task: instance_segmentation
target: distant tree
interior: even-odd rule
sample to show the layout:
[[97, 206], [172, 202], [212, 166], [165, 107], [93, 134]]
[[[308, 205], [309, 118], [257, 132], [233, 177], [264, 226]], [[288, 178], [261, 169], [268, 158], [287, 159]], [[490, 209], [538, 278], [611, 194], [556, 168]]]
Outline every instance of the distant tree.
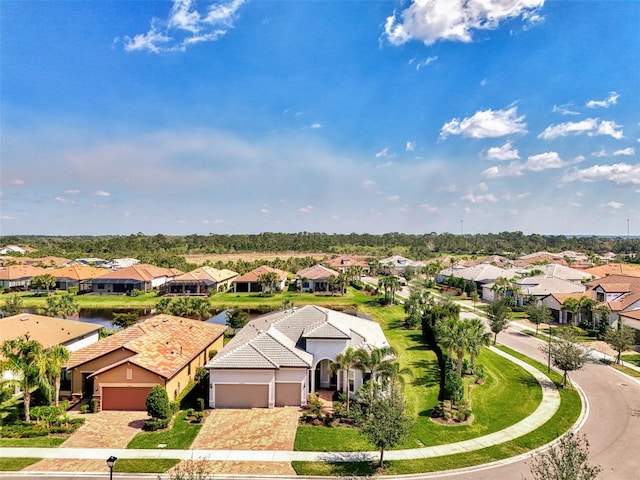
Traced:
[[56, 279], [53, 275], [49, 274], [42, 274], [44, 275], [39, 275], [32, 278], [31, 283], [31, 287], [35, 289], [40, 290], [45, 289], [48, 295], [51, 288], [55, 287], [56, 283]]
[[487, 316], [490, 328], [494, 335], [493, 345], [496, 345], [498, 334], [508, 326], [511, 309], [508, 305], [505, 299], [500, 298], [493, 301], [488, 305]]
[[267, 272], [260, 275], [257, 280], [261, 286], [264, 293], [270, 293], [274, 290], [278, 282], [279, 278], [277, 272]]
[[172, 413], [167, 391], [160, 385], [154, 385], [151, 389], [146, 400], [146, 409], [149, 416], [155, 420], [171, 418]]
[[470, 298], [472, 301], [474, 310], [476, 308], [476, 304], [480, 299], [480, 297], [477, 291], [475, 291], [471, 293]]
[[168, 297], [162, 297], [156, 304], [155, 309], [155, 313], [160, 314], [171, 314], [171, 305], [172, 299]]
[[19, 314], [23, 311], [24, 307], [24, 303], [21, 297], [13, 293], [6, 301], [2, 307], [2, 313], [6, 316], [11, 316]]
[[405, 314], [405, 325], [409, 328], [413, 329], [421, 325], [422, 319], [425, 311], [428, 307], [431, 301], [430, 293], [425, 289], [413, 289], [410, 294], [409, 298], [404, 302], [403, 307]]
[[534, 302], [528, 304], [525, 311], [528, 316], [530, 321], [536, 325], [536, 334], [538, 334], [539, 328], [540, 323], [551, 323], [552, 315], [550, 310], [545, 304]]
[[69, 316], [76, 315], [80, 309], [78, 302], [73, 295], [67, 293], [67, 294], [49, 297], [46, 300], [45, 315], [49, 316], [66, 318]]
[[406, 410], [405, 402], [401, 392], [395, 390], [394, 394], [382, 395], [376, 395], [366, 408], [363, 422], [359, 428], [360, 432], [374, 445], [378, 448], [380, 455], [378, 463], [379, 468], [383, 466], [383, 461], [384, 451], [397, 445], [406, 439], [410, 432], [413, 425], [412, 419], [407, 415]]
[[247, 323], [249, 319], [249, 315], [246, 311], [236, 308], [234, 309], [230, 309], [226, 311], [226, 325], [233, 330], [237, 330], [243, 328]]
[[533, 480], [595, 480], [602, 469], [600, 466], [592, 466], [588, 464], [589, 444], [586, 436], [578, 436], [572, 431], [570, 431], [562, 437], [556, 445], [546, 452], [539, 454], [533, 458], [530, 471], [533, 476]]
[[545, 354], [550, 355], [553, 364], [563, 372], [563, 388], [566, 388], [568, 377], [568, 372], [578, 370], [583, 367], [589, 356], [589, 351], [585, 349], [577, 343], [577, 338], [572, 329], [567, 328], [560, 329], [555, 338], [548, 344], [546, 344], [540, 348]]
[[605, 336], [605, 341], [617, 352], [616, 363], [618, 365], [621, 361], [622, 352], [629, 350], [635, 345], [635, 333], [633, 329], [623, 324], [622, 320], [619, 318], [617, 328], [610, 329]]
[[112, 324], [119, 328], [127, 328], [137, 323], [140, 319], [140, 314], [136, 311], [131, 312], [118, 312], [113, 314]]

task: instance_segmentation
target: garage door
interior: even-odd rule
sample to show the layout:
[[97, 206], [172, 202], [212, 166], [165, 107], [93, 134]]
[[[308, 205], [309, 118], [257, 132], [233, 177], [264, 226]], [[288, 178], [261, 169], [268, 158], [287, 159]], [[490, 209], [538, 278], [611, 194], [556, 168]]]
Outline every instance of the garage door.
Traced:
[[284, 406], [301, 406], [301, 383], [276, 383], [275, 406], [279, 407]]
[[142, 411], [146, 411], [146, 399], [152, 387], [103, 387], [102, 392], [103, 396], [101, 409], [104, 410]]
[[243, 385], [231, 384], [215, 384], [215, 408], [268, 408], [269, 386], [264, 384]]

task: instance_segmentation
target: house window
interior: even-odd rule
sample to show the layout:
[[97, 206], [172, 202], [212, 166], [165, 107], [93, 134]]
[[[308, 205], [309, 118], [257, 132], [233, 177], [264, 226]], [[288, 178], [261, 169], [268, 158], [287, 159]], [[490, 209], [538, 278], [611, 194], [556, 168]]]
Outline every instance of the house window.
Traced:
[[596, 298], [598, 302], [602, 302], [605, 301], [605, 296], [603, 292], [597, 292], [596, 294]]
[[126, 371], [126, 380], [132, 380], [133, 378], [133, 370], [131, 368], [127, 368]]
[[63, 370], [62, 373], [60, 381], [60, 390], [63, 391], [70, 391], [71, 389], [71, 383], [72, 371], [70, 370]]
[[354, 393], [355, 389], [355, 374], [354, 370], [349, 370], [348, 374], [349, 392]]

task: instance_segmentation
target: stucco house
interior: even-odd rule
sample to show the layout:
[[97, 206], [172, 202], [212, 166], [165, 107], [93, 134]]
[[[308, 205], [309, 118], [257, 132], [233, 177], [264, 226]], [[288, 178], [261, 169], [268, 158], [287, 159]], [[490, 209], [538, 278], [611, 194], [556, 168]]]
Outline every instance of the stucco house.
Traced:
[[173, 268], [166, 268], [145, 264], [138, 264], [130, 267], [112, 271], [108, 271], [101, 276], [94, 278], [91, 282], [93, 294], [127, 294], [134, 290], [145, 292], [161, 286], [184, 272]]
[[302, 291], [313, 292], [330, 291], [330, 277], [339, 277], [339, 272], [318, 264], [301, 270], [296, 273], [297, 278], [300, 283]]
[[47, 269], [28, 265], [11, 265], [4, 267], [0, 267], [0, 288], [14, 290], [27, 290], [33, 277], [46, 274], [52, 271]]
[[104, 275], [105, 271], [104, 269], [85, 265], [74, 265], [60, 268], [53, 269], [49, 272], [56, 280], [55, 289], [67, 290], [71, 287], [77, 287], [79, 292], [89, 292], [92, 288], [92, 280], [97, 277]]
[[346, 382], [350, 398], [354, 398], [358, 389], [363, 383], [363, 374], [358, 370], [331, 372], [331, 365], [339, 354], [344, 352], [348, 347], [369, 349], [384, 347], [389, 345], [380, 326], [374, 321], [352, 314], [340, 312], [313, 305], [309, 305], [288, 310], [269, 313], [249, 322], [206, 366], [210, 374], [210, 408], [270, 408], [282, 406], [306, 406], [308, 394], [323, 389], [339, 390]]
[[189, 272], [176, 276], [160, 287], [161, 294], [180, 295], [208, 295], [213, 292], [224, 291], [229, 290], [239, 273], [226, 269], [218, 269], [208, 266], [203, 266]]
[[71, 372], [71, 391], [74, 399], [92, 397], [98, 399], [101, 410], [146, 410], [146, 399], [151, 388], [158, 383], [166, 389], [170, 400], [173, 401], [195, 376], [197, 372], [218, 350], [222, 349], [225, 326], [168, 315], [157, 315], [74, 352], [66, 366]]
[[388, 273], [394, 273], [399, 274], [404, 272], [408, 268], [413, 268], [417, 273], [426, 265], [425, 262], [412, 260], [398, 255], [394, 255], [389, 257], [379, 260], [379, 266], [382, 268], [386, 267], [391, 271]]
[[261, 275], [269, 273], [276, 273], [278, 280], [275, 286], [275, 290], [282, 291], [285, 289], [288, 276], [287, 272], [265, 265], [258, 267], [243, 275], [236, 278], [234, 284], [234, 292], [260, 292], [263, 290], [263, 286], [258, 281]]
[[349, 256], [343, 255], [327, 260], [326, 263], [327, 266], [332, 269], [343, 273], [353, 267], [361, 267], [363, 275], [368, 275], [370, 271], [370, 266], [368, 262], [361, 260], [354, 259], [354, 258]]

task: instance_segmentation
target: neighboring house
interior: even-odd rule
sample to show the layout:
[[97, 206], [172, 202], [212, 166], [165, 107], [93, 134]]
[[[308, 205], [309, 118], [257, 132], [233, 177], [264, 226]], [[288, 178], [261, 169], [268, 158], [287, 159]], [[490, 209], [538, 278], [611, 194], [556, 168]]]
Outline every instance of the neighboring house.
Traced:
[[387, 267], [390, 271], [389, 273], [394, 273], [399, 274], [404, 272], [408, 268], [413, 268], [417, 273], [426, 265], [425, 262], [420, 261], [416, 261], [403, 257], [399, 255], [395, 255], [381, 260], [378, 263], [381, 268]]
[[364, 275], [368, 275], [370, 271], [370, 267], [368, 263], [364, 261], [355, 259], [349, 256], [338, 256], [340, 257], [333, 258], [327, 261], [326, 264], [331, 269], [341, 272], [346, 272], [349, 268], [354, 267], [358, 267], [362, 268], [362, 272]]
[[524, 255], [515, 260], [514, 260], [513, 264], [518, 267], [523, 267], [536, 266], [545, 264], [550, 263], [556, 263], [564, 265], [568, 265], [566, 261], [562, 255], [548, 252], [535, 252], [530, 254]]
[[640, 309], [624, 312], [620, 312], [619, 315], [618, 321], [622, 321], [625, 325], [635, 330], [635, 339], [636, 344], [640, 344]]
[[163, 268], [145, 264], [138, 264], [133, 266], [108, 272], [91, 280], [93, 294], [128, 294], [133, 290], [137, 290], [143, 292], [147, 292], [153, 289], [161, 286], [170, 280], [182, 274], [181, 270]]
[[499, 267], [504, 268], [508, 268], [512, 264], [512, 260], [506, 257], [498, 255], [491, 255], [480, 258], [467, 260], [462, 261], [462, 265], [466, 267], [471, 267], [476, 266], [482, 264], [490, 264]]
[[288, 276], [287, 272], [265, 265], [258, 267], [251, 271], [235, 279], [234, 288], [234, 292], [261, 292], [264, 288], [258, 281], [261, 275], [269, 273], [276, 273], [278, 277], [278, 280], [275, 286], [275, 290], [282, 291], [285, 289]]
[[[37, 340], [45, 349], [58, 345], [62, 345], [72, 352], [98, 342], [101, 325], [91, 323], [31, 314], [20, 314], [0, 319], [0, 343], [28, 335], [30, 339]], [[61, 396], [69, 396], [71, 392], [70, 385], [70, 376], [65, 372], [61, 378]], [[13, 377], [11, 375], [4, 375], [5, 380]]]
[[322, 389], [341, 390], [347, 379], [349, 397], [354, 398], [364, 379], [362, 373], [357, 369], [343, 370], [333, 373], [330, 368], [337, 356], [349, 347], [371, 349], [389, 346], [379, 324], [371, 320], [317, 306], [309, 305], [288, 310], [269, 313], [249, 322], [206, 366], [210, 374], [210, 408], [270, 408], [282, 406], [306, 406], [308, 394]]
[[522, 305], [522, 299], [525, 297], [535, 297], [538, 301], [551, 294], [577, 294], [579, 298], [586, 290], [586, 287], [579, 283], [575, 283], [571, 281], [558, 278], [543, 276], [534, 276], [516, 279], [513, 283], [521, 289], [518, 293], [519, 300], [518, 305]]
[[23, 255], [27, 253], [27, 250], [19, 246], [15, 245], [7, 245], [1, 248], [0, 249], [0, 255], [5, 255], [14, 254]]
[[90, 292], [92, 288], [92, 280], [97, 277], [104, 275], [105, 269], [82, 265], [74, 265], [55, 269], [51, 269], [48, 273], [55, 277], [56, 281], [55, 289], [67, 290], [71, 287], [77, 287], [79, 292]]
[[204, 266], [175, 277], [160, 287], [160, 294], [181, 295], [208, 295], [213, 292], [224, 291], [228, 290], [238, 275], [237, 273], [227, 269], [219, 270], [208, 266]]
[[33, 277], [45, 274], [51, 273], [52, 270], [26, 265], [11, 265], [4, 267], [0, 267], [0, 286], [2, 289], [17, 290], [27, 290]]
[[597, 278], [600, 278], [612, 275], [625, 275], [629, 276], [640, 277], [640, 266], [617, 263], [609, 263], [609, 264], [588, 268], [583, 271]]
[[115, 270], [124, 268], [139, 264], [141, 262], [137, 259], [133, 258], [120, 258], [118, 259], [114, 259], [105, 266]]
[[516, 270], [510, 269], [509, 270], [490, 264], [480, 264], [468, 267], [462, 267], [458, 266], [444, 269], [437, 273], [436, 280], [438, 283], [442, 283], [447, 279], [452, 277], [461, 278], [465, 280], [474, 282], [478, 291], [482, 291], [482, 298], [490, 302], [492, 298], [487, 298], [492, 296], [490, 286], [487, 291], [486, 285], [492, 285], [499, 278], [511, 279], [520, 272]]
[[534, 270], [539, 270], [548, 277], [553, 277], [577, 283], [581, 283], [585, 281], [593, 280], [596, 276], [584, 270], [573, 268], [557, 263], [552, 263], [534, 267]]
[[159, 384], [165, 388], [172, 402], [194, 378], [197, 372], [217, 351], [222, 349], [225, 326], [167, 315], [158, 315], [118, 332], [72, 354], [67, 366], [72, 373], [72, 397], [77, 400], [84, 397], [98, 398], [101, 410], [145, 410], [148, 393], [153, 386]]
[[295, 274], [300, 283], [302, 291], [312, 292], [329, 291], [331, 287], [330, 282], [330, 277], [339, 277], [339, 272], [318, 264], [299, 271]]
[[82, 265], [98, 267], [108, 268], [110, 263], [109, 261], [101, 258], [78, 258], [69, 262], [69, 265]]

